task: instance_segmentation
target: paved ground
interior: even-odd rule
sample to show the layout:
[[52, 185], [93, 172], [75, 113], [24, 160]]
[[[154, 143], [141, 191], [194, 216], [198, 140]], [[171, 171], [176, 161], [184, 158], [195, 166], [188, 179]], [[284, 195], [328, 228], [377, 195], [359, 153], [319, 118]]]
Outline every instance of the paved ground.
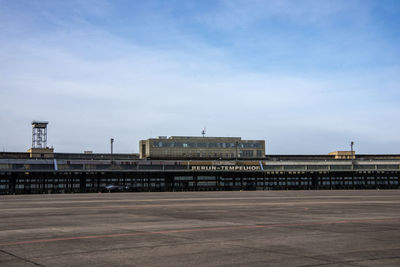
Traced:
[[227, 192], [135, 193], [0, 196], [0, 266], [193, 266], [371, 266], [400, 266], [400, 191], [275, 191]]

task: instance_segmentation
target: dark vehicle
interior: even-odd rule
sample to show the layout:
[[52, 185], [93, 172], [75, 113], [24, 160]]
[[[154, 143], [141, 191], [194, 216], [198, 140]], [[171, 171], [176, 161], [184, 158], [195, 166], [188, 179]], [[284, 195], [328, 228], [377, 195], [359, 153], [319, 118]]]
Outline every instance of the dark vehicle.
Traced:
[[106, 187], [105, 185], [104, 191], [107, 192], [121, 192], [125, 191], [125, 187], [120, 185], [107, 185]]
[[124, 185], [120, 185], [110, 184], [105, 186], [102, 191], [105, 192], [132, 192], [133, 190], [134, 189], [130, 186], [128, 185], [122, 186]]

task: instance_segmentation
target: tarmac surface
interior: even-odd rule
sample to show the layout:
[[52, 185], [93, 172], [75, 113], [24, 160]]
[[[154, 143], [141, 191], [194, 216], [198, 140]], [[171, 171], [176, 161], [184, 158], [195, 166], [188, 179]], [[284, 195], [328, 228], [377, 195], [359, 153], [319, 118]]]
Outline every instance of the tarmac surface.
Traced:
[[400, 190], [361, 190], [357, 191], [253, 191], [219, 192], [123, 193], [36, 195], [0, 196], [0, 266], [400, 266]]

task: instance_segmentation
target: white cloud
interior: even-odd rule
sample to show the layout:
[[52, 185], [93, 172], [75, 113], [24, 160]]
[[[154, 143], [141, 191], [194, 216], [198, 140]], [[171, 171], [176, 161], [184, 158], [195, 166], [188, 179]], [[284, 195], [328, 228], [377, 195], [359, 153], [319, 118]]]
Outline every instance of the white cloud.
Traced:
[[[400, 139], [396, 134], [400, 128], [395, 122], [400, 111], [398, 103], [389, 99], [398, 93], [398, 69], [377, 68], [373, 71], [333, 73], [329, 74], [273, 71], [257, 71], [234, 67], [229, 54], [224, 49], [197, 42], [184, 35], [177, 36], [185, 45], [185, 49], [164, 50], [132, 42], [97, 28], [93, 25], [86, 25], [83, 29], [75, 28], [49, 33], [40, 32], [4, 38], [0, 46], [0, 71], [4, 78], [0, 80], [0, 96], [3, 103], [0, 107], [0, 122], [7, 127], [0, 132], [0, 139], [7, 150], [22, 151], [30, 146], [30, 121], [36, 119], [49, 120], [49, 142], [60, 152], [91, 150], [98, 152], [109, 150], [109, 137], [114, 137], [116, 152], [138, 152], [138, 140], [159, 135], [199, 135], [202, 128], [206, 125], [209, 135], [241, 136], [250, 139], [266, 139], [271, 153], [327, 153], [354, 139], [360, 141], [360, 150], [370, 153], [397, 152], [400, 147]], [[248, 23], [239, 16], [252, 16], [238, 9], [226, 11], [229, 16], [238, 16], [240, 23]], [[386, 98], [380, 94], [377, 87], [389, 93]]]

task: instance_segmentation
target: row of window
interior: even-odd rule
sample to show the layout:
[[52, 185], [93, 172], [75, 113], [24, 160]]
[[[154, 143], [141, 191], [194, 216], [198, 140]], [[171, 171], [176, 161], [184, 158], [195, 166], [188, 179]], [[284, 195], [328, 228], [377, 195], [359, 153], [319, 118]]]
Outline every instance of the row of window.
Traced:
[[262, 143], [258, 142], [240, 143], [242, 142], [183, 142], [163, 141], [154, 141], [152, 144], [153, 147], [162, 148], [160, 147], [177, 148], [262, 148]]
[[355, 166], [349, 165], [266, 165], [262, 167], [266, 170], [283, 170], [281, 169], [288, 170], [330, 170], [352, 170], [352, 168], [356, 169], [357, 170], [366, 170], [385, 169], [399, 169], [399, 165], [353, 165]]
[[[400, 165], [376, 165], [370, 164], [372, 165], [262, 165], [262, 169], [266, 171], [304, 171], [308, 170], [325, 171], [332, 171], [359, 170], [364, 171], [387, 170], [396, 170], [400, 169]], [[76, 165], [58, 165], [58, 170], [106, 170], [110, 169], [131, 170], [144, 170], [146, 169], [151, 170], [156, 169], [163, 170], [182, 169], [186, 169], [188, 165], [187, 164], [163, 165], [161, 164], [149, 165], [88, 165], [90, 164], [84, 166], [79, 164]], [[182, 157], [193, 158], [211, 158], [232, 159], [239, 158], [237, 159], [248, 158], [263, 158], [261, 149], [256, 151], [250, 150], [242, 150], [236, 156], [236, 153], [186, 153], [178, 154]], [[163, 154], [162, 152], [157, 155], [163, 158], [163, 156], [167, 157], [168, 153]], [[54, 165], [48, 165], [49, 167], [44, 169], [54, 169]], [[174, 152], [170, 157], [175, 157], [178, 156]], [[31, 170], [30, 166], [27, 165], [25, 170]], [[0, 178], [0, 183], [3, 182]]]
[[241, 158], [249, 158], [253, 157], [262, 158], [263, 156], [263, 151], [261, 150], [242, 150], [237, 153], [206, 153], [202, 152], [190, 153], [181, 153], [178, 151], [171, 152], [169, 151], [157, 151], [157, 154], [162, 156], [169, 157], [178, 157], [176, 156], [199, 158], [226, 158], [224, 159], [230, 158], [232, 159], [236, 157]]
[[[179, 188], [179, 181], [188, 181], [189, 186], [215, 185], [224, 186], [231, 185], [242, 186], [247, 184], [263, 186], [266, 185], [313, 185], [311, 179], [304, 180], [302, 179], [293, 179], [277, 178], [273, 180], [263, 181], [258, 180], [252, 181], [245, 180], [241, 182], [239, 181], [230, 181], [227, 179], [221, 179], [220, 181], [205, 179], [198, 179], [197, 183], [192, 180], [194, 179], [179, 179], [176, 184]], [[360, 180], [353, 180], [338, 179], [329, 181], [325, 180], [317, 182], [320, 185], [373, 185], [377, 184], [386, 185], [398, 185], [399, 183], [398, 179], [388, 180], [370, 180], [366, 181], [362, 179]], [[15, 185], [15, 189], [33, 189], [70, 188], [74, 188], [78, 189], [81, 188], [81, 184], [77, 183], [71, 184], [51, 184], [47, 183], [43, 185], [39, 184], [28, 184], [30, 185], [19, 184]], [[125, 183], [128, 185], [134, 187], [144, 187], [165, 186], [165, 182], [150, 182], [140, 183], [134, 182], [136, 183]], [[97, 188], [97, 184], [91, 183], [85, 183], [86, 188]], [[8, 184], [0, 184], [0, 189], [8, 189], [10, 188]], [[106, 183], [100, 184], [100, 188], [106, 186]]]
[[[225, 180], [233, 180], [238, 179], [260, 181], [266, 180], [266, 181], [275, 179], [284, 180], [312, 180], [313, 177], [250, 177], [227, 177], [205, 176], [196, 176], [198, 180], [213, 180], [217, 179], [222, 181]], [[150, 178], [101, 178], [99, 181], [100, 186], [105, 185], [110, 183], [115, 183], [146, 182], [161, 182], [165, 180], [164, 178], [148, 177]], [[42, 180], [25, 178], [27, 179], [17, 179], [15, 180], [17, 184], [31, 184], [56, 183], [63, 184], [80, 183], [81, 179], [59, 179], [45, 178]], [[399, 180], [399, 177], [395, 176], [377, 177], [373, 176], [361, 177], [355, 177], [347, 176], [345, 177], [318, 177], [318, 180], [358, 180], [362, 181], [367, 180]], [[175, 179], [177, 181], [193, 180], [195, 178], [192, 176], [176, 176]], [[86, 178], [82, 180], [84, 183], [88, 183], [97, 184], [97, 179]], [[9, 184], [9, 180], [3, 178], [4, 184]]]

